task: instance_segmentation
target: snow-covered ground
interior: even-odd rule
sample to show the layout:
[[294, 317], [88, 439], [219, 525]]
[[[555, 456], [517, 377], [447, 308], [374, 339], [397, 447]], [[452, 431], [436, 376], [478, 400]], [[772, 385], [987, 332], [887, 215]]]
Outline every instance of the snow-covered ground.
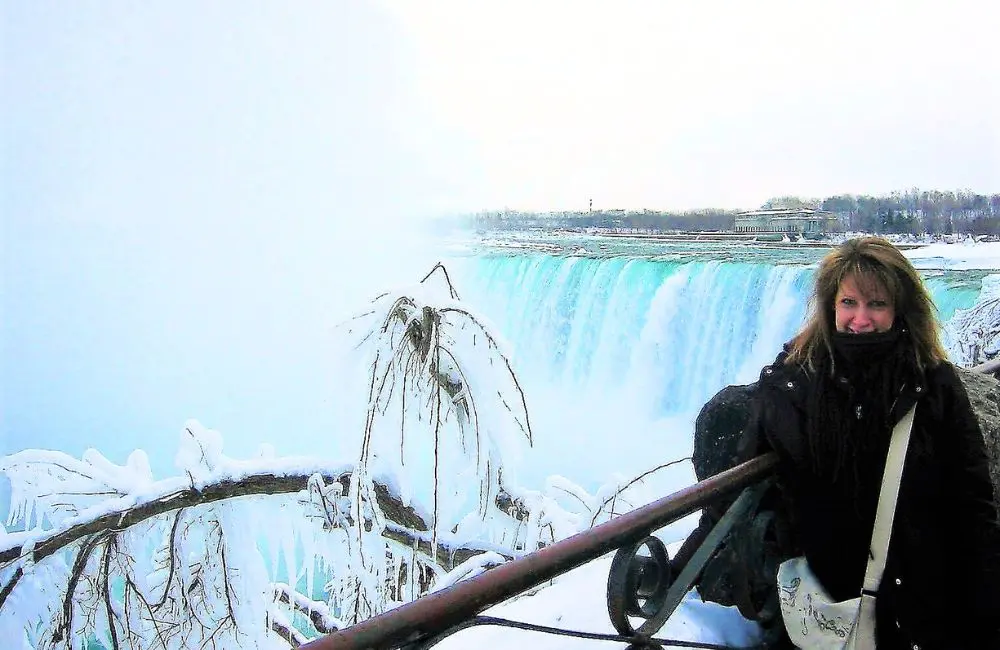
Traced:
[[[487, 610], [484, 615], [578, 631], [608, 634], [616, 633], [610, 621], [606, 603], [607, 580], [613, 553], [572, 571], [554, 580], [552, 584], [529, 595], [522, 596]], [[757, 626], [742, 617], [735, 607], [726, 607], [703, 601], [692, 590], [657, 635], [656, 638], [712, 643], [737, 648], [751, 646], [757, 642]], [[457, 650], [467, 648], [494, 648], [498, 650], [522, 650], [526, 648], [550, 650], [581, 650], [614, 647], [612, 643], [495, 626], [480, 626], [458, 632], [437, 646], [443, 650]], [[667, 546], [672, 553], [676, 545]]]

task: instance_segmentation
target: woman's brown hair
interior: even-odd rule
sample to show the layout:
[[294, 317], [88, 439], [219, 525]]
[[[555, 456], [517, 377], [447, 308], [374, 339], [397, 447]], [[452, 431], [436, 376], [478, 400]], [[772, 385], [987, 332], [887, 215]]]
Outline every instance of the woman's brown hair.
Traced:
[[834, 311], [836, 294], [843, 279], [851, 275], [862, 292], [873, 293], [874, 289], [883, 288], [890, 297], [895, 311], [894, 328], [904, 328], [912, 343], [916, 367], [922, 369], [935, 366], [948, 358], [939, 338], [935, 306], [916, 270], [901, 252], [887, 240], [877, 237], [864, 237], [846, 241], [824, 257], [816, 271], [809, 320], [793, 340], [786, 363], [804, 365], [814, 371], [823, 356], [832, 357], [832, 336], [835, 329]]

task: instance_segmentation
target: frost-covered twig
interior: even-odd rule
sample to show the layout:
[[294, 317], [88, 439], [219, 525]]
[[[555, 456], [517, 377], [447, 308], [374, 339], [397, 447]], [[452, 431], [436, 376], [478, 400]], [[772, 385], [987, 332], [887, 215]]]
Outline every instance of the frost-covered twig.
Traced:
[[[456, 307], [446, 308], [440, 310], [441, 314], [455, 313], [464, 317], [477, 326], [493, 349], [504, 361], [510, 377], [515, 387], [520, 400], [521, 413], [517, 415], [504, 399], [503, 404], [512, 415], [528, 439], [529, 443], [533, 441], [525, 394], [513, 370], [510, 360], [506, 354], [502, 353], [502, 348], [488, 328], [468, 310]], [[524, 419], [523, 425], [518, 419], [522, 414]]]
[[84, 570], [95, 547], [106, 538], [107, 534], [93, 536], [83, 544], [75, 559], [65, 596], [63, 600], [61, 624], [53, 634], [53, 641], [59, 642], [72, 637], [73, 625], [73, 606], [77, 586], [84, 574]]
[[420, 282], [423, 283], [427, 281], [436, 271], [440, 270], [443, 274], [449, 290], [450, 296], [453, 299], [460, 299], [457, 291], [452, 283], [446, 268], [441, 262], [435, 263], [435, 265]]
[[611, 496], [606, 497], [598, 509], [594, 512], [590, 524], [592, 528], [595, 525], [600, 515], [609, 504], [613, 504], [618, 497], [626, 490], [633, 485], [641, 481], [645, 478], [654, 473], [680, 463], [689, 462], [692, 458], [686, 457], [665, 463], [644, 472], [616, 490]]
[[18, 566], [0, 591], [0, 608], [10, 595], [17, 583], [23, 576], [24, 572], [23, 567]]
[[[494, 505], [512, 502], [500, 481], [508, 451], [514, 453], [520, 439], [533, 444], [525, 397], [503, 345], [484, 320], [458, 301], [458, 296], [445, 267], [439, 263], [411, 290], [381, 294], [372, 301], [375, 308], [348, 322], [349, 331], [361, 337], [354, 349], [360, 353], [359, 364], [369, 369], [359, 397], [367, 402], [361, 444], [348, 497], [355, 529], [350, 550], [354, 570], [363, 577], [353, 606], [362, 607], [372, 598], [369, 591], [378, 588], [379, 563], [371, 561], [366, 532], [359, 527], [361, 509], [370, 508], [372, 529], [391, 539], [395, 532], [386, 530], [376, 502], [366, 496], [370, 466], [383, 467], [388, 457], [397, 457], [405, 495], [414, 491], [404, 467], [409, 462], [428, 468], [421, 480], [421, 493], [429, 495], [430, 549], [417, 542], [419, 552], [444, 571], [453, 563], [444, 561], [436, 546], [439, 531], [466, 526], [465, 534], [478, 526], [469, 516], [455, 522], [455, 498], [460, 501], [474, 495], [452, 482], [445, 490], [444, 476], [467, 476], [478, 480], [478, 519], [483, 525], [497, 514], [509, 512]], [[447, 283], [447, 294], [438, 296], [426, 282], [439, 272]], [[423, 458], [415, 454], [416, 446], [410, 440], [426, 440]]]
[[116, 623], [117, 619], [112, 600], [112, 582], [110, 578], [110, 562], [115, 548], [116, 538], [114, 535], [110, 535], [105, 545], [102, 563], [101, 573], [102, 593], [108, 624], [109, 633], [112, 646], [109, 650], [120, 650], [119, 642]]
[[436, 544], [430, 537], [429, 533], [416, 531], [394, 525], [390, 521], [382, 533], [383, 537], [398, 543], [402, 546], [416, 550], [446, 571], [474, 556], [487, 551], [494, 551], [511, 560], [515, 556], [497, 546], [479, 542], [467, 542], [460, 545], [450, 538], [437, 535]]

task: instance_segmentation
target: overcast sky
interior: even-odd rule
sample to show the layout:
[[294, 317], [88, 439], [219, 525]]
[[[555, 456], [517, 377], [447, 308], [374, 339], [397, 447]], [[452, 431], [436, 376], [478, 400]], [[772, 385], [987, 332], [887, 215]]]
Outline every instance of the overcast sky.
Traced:
[[4, 126], [11, 138], [5, 176], [34, 213], [71, 199], [75, 210], [113, 211], [154, 199], [194, 210], [236, 212], [249, 206], [333, 214], [364, 207], [396, 216], [504, 206], [559, 209], [585, 206], [590, 197], [600, 207], [754, 207], [774, 194], [879, 193], [911, 187], [1000, 191], [1000, 58], [993, 42], [1000, 11], [988, 2], [855, 1], [833, 2], [520, 1], [224, 2], [200, 3], [48, 2], [4, 3]]
[[129, 450], [139, 441], [170, 439], [189, 416], [240, 440], [255, 440], [289, 431], [330, 432], [336, 425], [324, 347], [336, 317], [403, 278], [411, 282], [433, 262], [406, 227], [429, 215], [502, 207], [546, 209], [602, 208], [756, 207], [772, 195], [886, 192], [911, 187], [1000, 191], [1000, 124], [996, 11], [991, 3], [831, 2], [818, 11], [814, 2], [619, 2], [295, 1], [230, 0], [165, 2], [0, 0], [0, 380], [0, 451], [38, 445], [80, 450], [94, 443]]
[[843, 2], [759, 1], [537, 2], [472, 3], [453, 0], [433, 3], [389, 3], [419, 52], [413, 68], [416, 89], [452, 136], [466, 143], [482, 182], [473, 198], [475, 204], [572, 208], [593, 197], [596, 205], [630, 207], [755, 206], [770, 196], [784, 194], [882, 193], [911, 187], [1000, 191], [1000, 57], [993, 42], [999, 15], [994, 2], [847, 1]]

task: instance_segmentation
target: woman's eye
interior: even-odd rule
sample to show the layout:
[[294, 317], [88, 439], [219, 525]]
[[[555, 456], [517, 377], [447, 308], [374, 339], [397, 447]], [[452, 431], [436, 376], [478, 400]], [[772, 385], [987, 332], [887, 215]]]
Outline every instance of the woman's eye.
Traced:
[[884, 308], [888, 305], [886, 301], [878, 300], [874, 300], [869, 303], [870, 307], [877, 308]]
[[842, 305], [848, 306], [852, 306], [856, 303], [853, 299], [849, 298], [842, 298], [840, 302], [841, 302]]

